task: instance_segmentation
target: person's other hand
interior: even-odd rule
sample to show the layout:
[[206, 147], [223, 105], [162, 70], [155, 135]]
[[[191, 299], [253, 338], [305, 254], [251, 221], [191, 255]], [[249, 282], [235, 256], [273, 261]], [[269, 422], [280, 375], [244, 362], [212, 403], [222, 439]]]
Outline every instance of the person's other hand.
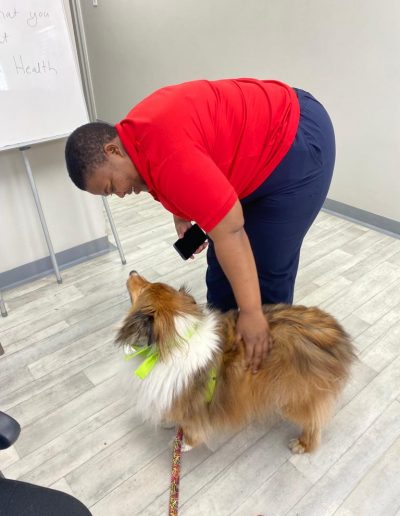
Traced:
[[260, 366], [267, 356], [268, 352], [272, 345], [272, 342], [269, 330], [269, 325], [261, 309], [255, 311], [247, 312], [239, 311], [239, 315], [236, 328], [237, 340], [243, 339], [246, 351], [246, 368], [250, 367], [253, 373], [255, 373], [259, 370]]
[[183, 238], [184, 235], [187, 230], [192, 226], [191, 222], [182, 218], [178, 217], [174, 215], [173, 218], [177, 234], [179, 238]]
[[[173, 217], [176, 230], [177, 234], [179, 238], [183, 238], [183, 237], [185, 233], [192, 225], [191, 221], [186, 220], [181, 218], [174, 215], [174, 217]], [[194, 254], [197, 254], [201, 252], [205, 249], [206, 249], [208, 245], [208, 241], [205, 241], [195, 252]], [[194, 259], [193, 255], [189, 258]]]

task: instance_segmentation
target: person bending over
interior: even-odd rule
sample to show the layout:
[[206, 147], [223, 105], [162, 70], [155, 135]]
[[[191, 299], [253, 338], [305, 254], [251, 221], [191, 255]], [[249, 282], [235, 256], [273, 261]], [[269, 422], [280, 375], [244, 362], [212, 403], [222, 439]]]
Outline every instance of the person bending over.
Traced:
[[[100, 122], [86, 124], [76, 129], [68, 138], [65, 153], [68, 172], [76, 186], [95, 195], [115, 194], [121, 197], [146, 190], [172, 214], [179, 238], [195, 221], [209, 236], [206, 279], [208, 304], [223, 311], [238, 307], [237, 335], [245, 342], [247, 365], [256, 373], [270, 346], [269, 328], [262, 311], [262, 304], [292, 303], [302, 241], [323, 204], [329, 188], [335, 162], [335, 139], [332, 124], [326, 110], [311, 94], [278, 81], [244, 78], [212, 81], [199, 80], [161, 88], [142, 100], [115, 126]], [[207, 246], [203, 245], [196, 252], [200, 252]]]

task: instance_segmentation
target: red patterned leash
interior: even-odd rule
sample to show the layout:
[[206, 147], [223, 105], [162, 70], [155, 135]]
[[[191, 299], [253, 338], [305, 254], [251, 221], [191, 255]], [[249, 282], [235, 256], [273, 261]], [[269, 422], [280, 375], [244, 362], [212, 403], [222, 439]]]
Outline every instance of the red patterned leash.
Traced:
[[183, 432], [182, 428], [178, 428], [174, 442], [172, 460], [171, 482], [170, 487], [169, 512], [169, 516], [178, 516], [179, 491], [180, 471], [181, 461], [181, 457], [183, 438]]

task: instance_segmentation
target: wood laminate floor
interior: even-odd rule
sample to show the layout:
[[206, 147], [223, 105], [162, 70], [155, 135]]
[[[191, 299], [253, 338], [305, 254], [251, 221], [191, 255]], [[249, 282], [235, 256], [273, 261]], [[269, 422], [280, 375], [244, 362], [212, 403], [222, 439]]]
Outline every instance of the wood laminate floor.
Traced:
[[[0, 409], [17, 418], [22, 426], [21, 436], [12, 448], [0, 453], [0, 468], [7, 477], [53, 487], [73, 494], [88, 506], [95, 516], [167, 515], [172, 430], [157, 430], [141, 422], [135, 415], [132, 402], [121, 387], [117, 379], [122, 357], [112, 344], [116, 323], [121, 320], [130, 305], [124, 282], [132, 268], [152, 280], [161, 280], [176, 286], [186, 283], [198, 301], [205, 302], [205, 254], [185, 264], [171, 247], [175, 234], [171, 217], [146, 194], [125, 199], [111, 198], [111, 205], [128, 263], [122, 266], [117, 250], [63, 271], [63, 284], [58, 285], [51, 275], [4, 293], [10, 316], [0, 319], [0, 341], [6, 353], [0, 357]], [[321, 447], [314, 455], [292, 456], [286, 445], [296, 434], [296, 429], [286, 422], [273, 421], [262, 427], [251, 427], [237, 434], [223, 437], [211, 450], [200, 448], [184, 455], [182, 466], [180, 514], [198, 516], [273, 516], [284, 515], [387, 516], [400, 514], [400, 240], [323, 212], [318, 217], [304, 242], [295, 296], [296, 303], [320, 306], [335, 315], [353, 337], [359, 354], [359, 360], [330, 425], [324, 433]]]

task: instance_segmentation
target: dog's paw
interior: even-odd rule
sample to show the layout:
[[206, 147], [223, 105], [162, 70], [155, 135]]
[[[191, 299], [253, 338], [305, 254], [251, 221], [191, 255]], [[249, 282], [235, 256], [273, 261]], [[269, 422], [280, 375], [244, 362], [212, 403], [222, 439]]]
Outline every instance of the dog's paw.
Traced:
[[307, 452], [307, 450], [305, 446], [298, 438], [294, 438], [289, 441], [289, 447], [294, 454], [303, 454]]
[[193, 446], [190, 445], [186, 443], [184, 437], [183, 439], [182, 446], [181, 448], [182, 452], [187, 452], [193, 449]]

